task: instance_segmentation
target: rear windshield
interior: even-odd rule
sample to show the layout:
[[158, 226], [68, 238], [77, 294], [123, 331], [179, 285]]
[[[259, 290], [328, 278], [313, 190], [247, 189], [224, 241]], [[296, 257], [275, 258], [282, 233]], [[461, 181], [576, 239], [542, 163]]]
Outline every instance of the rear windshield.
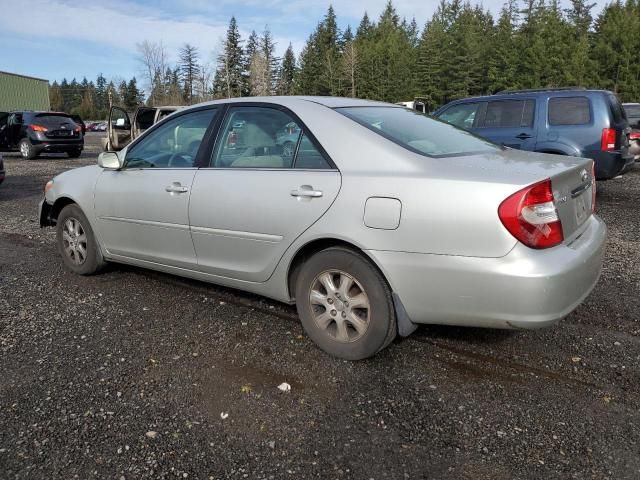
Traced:
[[429, 156], [454, 156], [499, 150], [500, 147], [446, 123], [436, 120], [416, 111], [395, 107], [349, 107], [335, 109], [340, 113], [386, 138], [402, 146], [411, 151]]
[[35, 115], [34, 121], [41, 125], [48, 127], [56, 127], [66, 123], [67, 124], [75, 124], [74, 120], [70, 116], [63, 114], [45, 113]]

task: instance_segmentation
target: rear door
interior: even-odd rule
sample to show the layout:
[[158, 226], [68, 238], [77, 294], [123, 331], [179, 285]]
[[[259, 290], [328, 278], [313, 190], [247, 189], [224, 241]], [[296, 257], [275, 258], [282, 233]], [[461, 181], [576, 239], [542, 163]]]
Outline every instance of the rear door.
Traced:
[[114, 106], [111, 107], [107, 124], [108, 139], [107, 146], [107, 150], [113, 151], [117, 151], [121, 150], [129, 144], [132, 140], [132, 127], [129, 115], [122, 107]]
[[[272, 105], [245, 105], [231, 106], [222, 123], [209, 167], [199, 169], [193, 183], [189, 212], [192, 236], [200, 270], [215, 275], [253, 282], [264, 282], [269, 278], [283, 254], [292, 242], [324, 214], [337, 196], [341, 183], [340, 174], [317, 141], [298, 119], [289, 112], [276, 108]], [[278, 134], [288, 128], [299, 131], [291, 152], [278, 142]], [[297, 128], [289, 128], [292, 121]]]
[[138, 107], [134, 115], [133, 121], [132, 136], [132, 140], [136, 138], [153, 125], [155, 122], [156, 109], [147, 107]]
[[512, 99], [489, 101], [482, 115], [473, 130], [477, 134], [494, 142], [511, 148], [525, 150], [534, 150], [536, 142], [537, 131], [535, 127], [535, 99], [531, 98]]

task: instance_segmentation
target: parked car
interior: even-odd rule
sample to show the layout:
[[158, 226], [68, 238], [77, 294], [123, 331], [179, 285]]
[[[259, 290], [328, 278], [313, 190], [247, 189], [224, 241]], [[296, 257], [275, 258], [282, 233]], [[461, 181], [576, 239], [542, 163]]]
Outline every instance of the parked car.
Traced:
[[45, 112], [23, 111], [0, 114], [0, 149], [7, 150], [18, 150], [24, 159], [32, 159], [43, 153], [67, 153], [69, 157], [76, 158], [80, 156], [84, 146], [84, 138], [81, 127], [67, 113], [55, 112]]
[[622, 103], [627, 118], [632, 129], [640, 129], [640, 103]]
[[5, 178], [6, 174], [2, 156], [0, 153], [0, 184], [2, 184]]
[[108, 136], [105, 142], [104, 147], [105, 151], [119, 151], [153, 125], [163, 119], [167, 116], [184, 107], [178, 106], [146, 107], [138, 107], [131, 117], [123, 107], [113, 106], [110, 111], [107, 123]]
[[502, 92], [495, 95], [453, 101], [434, 112], [434, 117], [511, 148], [538, 152], [591, 158], [595, 160], [596, 175], [598, 179], [608, 179], [617, 176], [633, 164], [633, 157], [629, 151], [629, 137], [630, 129], [623, 109], [616, 96], [612, 92], [601, 90], [569, 89], [545, 89]]
[[107, 130], [107, 126], [106, 122], [99, 122], [95, 127], [95, 131], [104, 132]]
[[632, 131], [629, 136], [630, 142], [630, 152], [634, 157], [635, 161], [640, 161], [640, 103], [623, 103], [623, 107], [631, 127]]
[[[312, 97], [267, 97], [223, 100], [186, 108], [152, 127], [120, 152], [102, 152], [96, 165], [63, 172], [48, 183], [40, 207], [40, 225], [56, 225], [59, 251], [67, 268], [81, 275], [94, 274], [108, 262], [121, 262], [233, 287], [296, 305], [305, 331], [322, 349], [340, 358], [361, 359], [376, 354], [398, 334], [405, 336], [422, 323], [508, 328], [532, 328], [550, 325], [574, 310], [594, 287], [600, 274], [607, 227], [594, 213], [595, 185], [592, 160], [560, 155], [551, 156], [506, 149], [457, 128], [396, 105], [348, 98]], [[286, 156], [275, 140], [293, 122], [299, 134], [295, 156]], [[228, 146], [228, 134], [242, 122], [243, 146]]]

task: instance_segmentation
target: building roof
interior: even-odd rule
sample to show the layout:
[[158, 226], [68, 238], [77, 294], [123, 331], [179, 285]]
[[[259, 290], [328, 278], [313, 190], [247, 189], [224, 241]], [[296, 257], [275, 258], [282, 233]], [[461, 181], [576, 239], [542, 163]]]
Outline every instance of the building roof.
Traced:
[[34, 80], [46, 82], [47, 82], [48, 84], [49, 80], [40, 78], [23, 75], [4, 71], [0, 71], [0, 75], [7, 75], [24, 78]]

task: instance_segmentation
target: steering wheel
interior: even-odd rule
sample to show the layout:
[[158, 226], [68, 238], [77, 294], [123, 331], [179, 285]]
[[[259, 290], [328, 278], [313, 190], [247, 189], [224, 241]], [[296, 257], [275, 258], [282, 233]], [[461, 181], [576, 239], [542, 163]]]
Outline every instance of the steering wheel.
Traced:
[[180, 167], [184, 168], [193, 167], [193, 158], [187, 154], [183, 153], [173, 153], [168, 161], [168, 167], [180, 168]]

